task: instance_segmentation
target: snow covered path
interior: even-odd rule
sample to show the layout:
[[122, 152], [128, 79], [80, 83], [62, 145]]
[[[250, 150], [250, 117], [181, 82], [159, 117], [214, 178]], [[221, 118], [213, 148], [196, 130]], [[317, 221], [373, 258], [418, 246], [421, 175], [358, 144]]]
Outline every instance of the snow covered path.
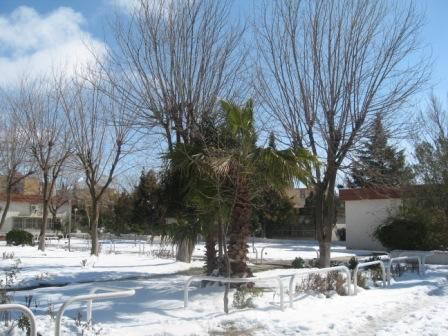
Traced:
[[[345, 335], [349, 336], [386, 335], [448, 335], [448, 302], [447, 283], [448, 267], [430, 268], [424, 280], [413, 274], [407, 275], [387, 289], [378, 288], [362, 291], [355, 297], [333, 296], [329, 298], [303, 295], [295, 299], [295, 308], [288, 308], [282, 313], [278, 308], [278, 297], [268, 293], [256, 299], [257, 309], [238, 310], [232, 307], [230, 314], [224, 315], [222, 305], [223, 287], [196, 288], [191, 290], [191, 301], [188, 309], [183, 309], [182, 290], [187, 276], [168, 276], [164, 278], [128, 281], [116, 281], [103, 284], [122, 287], [131, 287], [136, 289], [136, 296], [107, 302], [98, 302], [94, 304], [94, 318], [97, 330], [102, 329], [102, 335], [225, 335], [226, 330], [231, 335]], [[39, 330], [53, 331], [53, 327], [49, 318], [45, 315], [49, 304], [57, 306], [70, 296], [88, 292], [93, 284], [79, 284], [61, 288], [41, 288], [28, 293], [22, 292], [16, 294], [17, 301], [21, 302], [25, 295], [32, 294], [40, 304], [36, 311], [39, 316]], [[67, 311], [66, 316], [73, 318], [80, 311], [85, 312], [84, 308], [77, 306]], [[73, 334], [76, 329], [72, 321], [64, 322], [67, 334]]]
[[[132, 336], [161, 335], [165, 336], [190, 335], [244, 335], [249, 336], [294, 335], [362, 336], [409, 335], [421, 336], [438, 335], [448, 335], [448, 266], [430, 266], [424, 278], [412, 273], [407, 273], [387, 288], [374, 288], [370, 290], [360, 290], [357, 296], [330, 296], [301, 294], [295, 298], [295, 306], [282, 312], [279, 308], [279, 296], [276, 289], [254, 299], [257, 308], [239, 310], [233, 307], [228, 315], [223, 312], [223, 287], [200, 288], [198, 282], [190, 291], [190, 303], [187, 309], [183, 308], [183, 287], [188, 276], [176, 274], [176, 272], [189, 269], [191, 265], [175, 262], [171, 259], [159, 259], [133, 253], [105, 254], [96, 259], [89, 259], [87, 267], [81, 267], [80, 262], [89, 252], [68, 252], [50, 248], [44, 255], [31, 248], [14, 248], [15, 256], [22, 259], [20, 278], [27, 284], [34, 284], [43, 282], [47, 284], [70, 283], [63, 287], [51, 287], [15, 292], [15, 302], [24, 303], [26, 297], [32, 296], [32, 308], [37, 317], [38, 329], [45, 336], [54, 333], [54, 322], [50, 317], [66, 299], [74, 295], [86, 294], [98, 284], [79, 282], [101, 280], [101, 285], [136, 289], [136, 296], [94, 303], [93, 318], [95, 322], [93, 330], [83, 322], [74, 320], [80, 312], [85, 320], [85, 304], [75, 305], [67, 310], [63, 322], [64, 335], [103, 335]], [[277, 258], [277, 254], [304, 255], [309, 247], [303, 246], [304, 251], [298, 251], [303, 243], [290, 244], [272, 243], [268, 250], [271, 258]], [[258, 273], [257, 276], [289, 273], [293, 270], [284, 269]], [[11, 265], [13, 260], [1, 260], [1, 266]], [[347, 251], [338, 246], [341, 254], [351, 255], [352, 251]], [[116, 280], [127, 276], [138, 276], [132, 280]], [[11, 251], [11, 248], [0, 247], [0, 251]], [[194, 266], [202, 266], [202, 261], [196, 261]], [[47, 275], [39, 279], [41, 273]], [[231, 293], [230, 302], [234, 299]], [[18, 332], [12, 335], [23, 335]]]

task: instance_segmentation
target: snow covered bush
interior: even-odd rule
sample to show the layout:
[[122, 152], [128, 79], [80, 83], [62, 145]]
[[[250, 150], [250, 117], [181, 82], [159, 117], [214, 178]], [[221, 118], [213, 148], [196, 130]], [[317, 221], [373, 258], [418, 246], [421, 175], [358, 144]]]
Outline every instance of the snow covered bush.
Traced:
[[338, 272], [331, 272], [326, 275], [315, 273], [308, 274], [308, 276], [302, 279], [302, 280], [296, 287], [296, 292], [304, 292], [309, 293], [322, 294], [326, 296], [330, 295], [331, 292], [335, 292], [340, 295], [347, 295], [345, 286], [346, 282], [346, 278], [342, 274]]
[[237, 308], [238, 309], [251, 308], [255, 308], [254, 298], [262, 296], [263, 292], [262, 288], [257, 288], [252, 286], [242, 285], [234, 292], [233, 299], [233, 307]]

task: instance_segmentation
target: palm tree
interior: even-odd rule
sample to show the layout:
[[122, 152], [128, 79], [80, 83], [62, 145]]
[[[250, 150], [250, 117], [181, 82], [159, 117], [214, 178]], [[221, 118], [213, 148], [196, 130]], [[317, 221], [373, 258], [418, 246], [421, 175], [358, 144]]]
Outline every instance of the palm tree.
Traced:
[[[224, 123], [214, 128], [214, 135], [203, 136], [200, 145], [193, 146], [179, 145], [170, 157], [172, 168], [180, 171], [187, 177], [189, 198], [201, 212], [215, 218], [203, 229], [218, 233], [218, 241], [223, 248], [227, 245], [228, 264], [232, 276], [239, 277], [247, 277], [252, 275], [247, 263], [247, 246], [250, 235], [251, 224], [252, 200], [259, 191], [268, 187], [281, 190], [297, 181], [307, 184], [311, 169], [311, 165], [316, 162], [312, 155], [307, 151], [301, 148], [278, 150], [272, 147], [262, 148], [257, 146], [257, 136], [254, 125], [253, 104], [251, 99], [242, 107], [230, 102], [222, 101], [221, 106], [224, 113]], [[206, 255], [213, 255], [212, 251], [208, 251]], [[209, 243], [209, 249], [213, 244]]]

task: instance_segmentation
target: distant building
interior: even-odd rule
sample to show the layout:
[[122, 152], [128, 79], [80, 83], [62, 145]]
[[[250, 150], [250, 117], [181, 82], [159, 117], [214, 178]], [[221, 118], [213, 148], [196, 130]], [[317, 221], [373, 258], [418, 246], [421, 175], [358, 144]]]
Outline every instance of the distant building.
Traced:
[[[14, 188], [9, 209], [7, 215], [4, 225], [0, 230], [0, 236], [4, 236], [9, 231], [13, 229], [23, 229], [35, 234], [39, 233], [42, 221], [42, 206], [41, 185], [39, 180], [34, 177], [28, 177], [24, 179]], [[70, 208], [67, 203], [59, 209], [55, 221], [49, 211], [47, 231], [51, 234], [61, 233], [63, 230], [63, 226], [70, 213]], [[5, 183], [6, 178], [0, 175], [0, 216], [2, 215], [6, 204]]]
[[274, 227], [270, 238], [282, 238], [305, 239], [315, 239], [315, 226], [311, 214], [311, 207], [306, 207], [307, 198], [312, 194], [312, 189], [306, 188], [288, 188], [285, 192], [286, 195], [293, 207], [293, 213], [287, 221], [287, 223]]

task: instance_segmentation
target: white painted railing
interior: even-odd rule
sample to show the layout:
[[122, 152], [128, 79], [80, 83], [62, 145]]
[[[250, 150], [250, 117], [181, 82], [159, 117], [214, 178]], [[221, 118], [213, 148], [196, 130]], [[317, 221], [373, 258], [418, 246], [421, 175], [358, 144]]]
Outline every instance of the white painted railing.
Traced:
[[354, 286], [354, 295], [358, 294], [357, 293], [357, 283], [358, 273], [359, 269], [373, 265], [380, 265], [380, 267], [382, 272], [382, 276], [383, 288], [386, 284], [386, 273], [385, 269], [384, 262], [380, 260], [376, 260], [370, 262], [358, 263], [354, 270], [353, 280]]
[[408, 256], [418, 256], [421, 258], [422, 274], [426, 273], [425, 272], [426, 264], [426, 258], [434, 255], [434, 251], [404, 251], [399, 254], [399, 257]]
[[102, 245], [106, 244], [105, 243], [109, 244], [109, 253], [114, 253], [116, 252], [116, 248], [115, 243], [113, 240], [101, 240], [98, 242]]
[[29, 335], [32, 336], [36, 336], [37, 334], [35, 317], [32, 311], [27, 307], [23, 305], [17, 304], [1, 304], [0, 307], [0, 311], [19, 311], [23, 313], [28, 319], [30, 323], [30, 331]]
[[284, 308], [284, 293], [283, 284], [280, 276], [265, 277], [253, 278], [255, 277], [249, 278], [229, 278], [206, 276], [191, 276], [187, 281], [184, 287], [184, 308], [188, 307], [189, 293], [189, 288], [190, 284], [194, 281], [203, 281], [203, 280], [207, 281], [225, 283], [254, 283], [264, 281], [273, 280], [277, 281], [280, 293], [280, 308], [283, 312]]
[[314, 274], [318, 273], [327, 274], [331, 272], [341, 272], [341, 271], [345, 273], [347, 277], [346, 282], [347, 280], [347, 293], [350, 297], [351, 293], [351, 277], [350, 270], [345, 266], [337, 266], [333, 267], [317, 269], [306, 269], [300, 270], [295, 273], [290, 275], [291, 276], [289, 284], [289, 291], [290, 307], [293, 307], [294, 291], [294, 286], [296, 281], [296, 277], [305, 275], [310, 274]]
[[[107, 287], [94, 287], [90, 292], [90, 294], [76, 296], [72, 297], [65, 302], [64, 303], [59, 310], [55, 322], [55, 336], [60, 336], [61, 322], [62, 317], [67, 307], [73, 303], [83, 301], [87, 301], [87, 310], [86, 319], [89, 324], [92, 320], [92, 304], [94, 300], [108, 299], [124, 297], [132, 296], [136, 293], [134, 289], [117, 288]], [[100, 290], [107, 293], [95, 293]]]
[[422, 275], [422, 267], [421, 258], [422, 257], [414, 255], [416, 256], [404, 256], [393, 258], [390, 259], [389, 262], [387, 269], [387, 277], [388, 285], [390, 285], [391, 275], [391, 268], [393, 263], [396, 262], [404, 261], [414, 259], [418, 261], [418, 266], [419, 274]]

